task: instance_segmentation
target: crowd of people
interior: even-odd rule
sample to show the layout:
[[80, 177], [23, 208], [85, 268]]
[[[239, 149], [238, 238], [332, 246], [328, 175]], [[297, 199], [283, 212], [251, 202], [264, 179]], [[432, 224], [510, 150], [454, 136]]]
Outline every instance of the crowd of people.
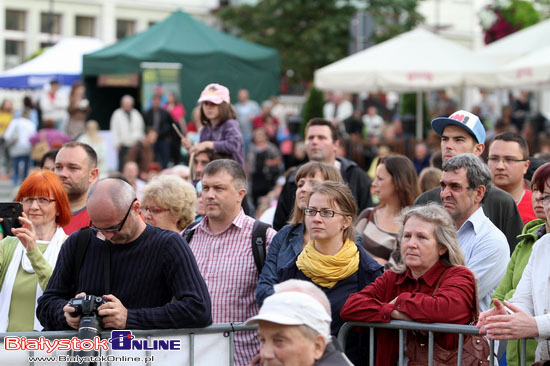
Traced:
[[[156, 88], [149, 109], [142, 115], [134, 106], [134, 99], [126, 94], [111, 119], [110, 133], [119, 158], [119, 172], [105, 171], [104, 143], [95, 121], [84, 122], [89, 109], [82, 84], [75, 85], [68, 101], [56, 100], [56, 81], [40, 101], [42, 123], [33, 120], [32, 103], [25, 104], [20, 115], [5, 123], [4, 149], [16, 130], [17, 144], [8, 147], [13, 164], [14, 201], [22, 203], [21, 217], [0, 219], [0, 325], [4, 331], [77, 330], [81, 320], [68, 300], [86, 295], [103, 296], [106, 302], [97, 309], [105, 328], [149, 329], [203, 327], [213, 323], [245, 322], [259, 325], [258, 331], [237, 332], [234, 341], [235, 365], [360, 365], [367, 364], [370, 344], [376, 344], [376, 365], [395, 365], [399, 345], [396, 331], [379, 330], [373, 340], [367, 332], [352, 332], [344, 350], [335, 339], [345, 321], [380, 322], [399, 320], [477, 325], [492, 339], [537, 338], [528, 343], [527, 362], [550, 359], [547, 339], [550, 335], [547, 232], [550, 209], [550, 165], [541, 154], [537, 159], [523, 132], [528, 121], [513, 131], [493, 132], [482, 115], [459, 109], [441, 94], [440, 113], [431, 121], [432, 134], [439, 138], [439, 152], [431, 141], [417, 142], [408, 155], [395, 150], [401, 124], [380, 116], [372, 104], [362, 118], [342, 94], [334, 93], [325, 105], [324, 115], [304, 122], [304, 142], [291, 141], [295, 148], [303, 144], [306, 156], [287, 159], [296, 149], [287, 150], [286, 116], [277, 110], [277, 100], [255, 103], [244, 89], [238, 92], [238, 103], [231, 105], [230, 91], [221, 84], [208, 84], [201, 93], [189, 124], [175, 94]], [[406, 354], [410, 363], [421, 362], [423, 333], [408, 332]], [[459, 340], [455, 334], [435, 334], [435, 345], [442, 353], [455, 351]], [[505, 349], [507, 364], [519, 365], [519, 342], [510, 340]], [[31, 153], [40, 167], [28, 175]], [[341, 149], [347, 143], [362, 149]], [[363, 151], [362, 159], [354, 160], [356, 152]], [[36, 146], [47, 145], [39, 156]], [[15, 153], [25, 148], [25, 159]]]

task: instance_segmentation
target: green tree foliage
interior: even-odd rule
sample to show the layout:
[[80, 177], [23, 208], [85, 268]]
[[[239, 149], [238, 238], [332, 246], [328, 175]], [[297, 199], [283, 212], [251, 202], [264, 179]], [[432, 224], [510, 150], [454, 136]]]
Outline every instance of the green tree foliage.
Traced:
[[309, 94], [307, 99], [303, 106], [302, 110], [302, 114], [301, 135], [305, 138], [305, 126], [310, 119], [317, 117], [323, 117], [323, 108], [324, 102], [323, 93], [318, 89], [313, 87], [309, 89]]
[[539, 14], [531, 2], [519, 0], [520, 1], [512, 1], [509, 7], [502, 10], [502, 15], [507, 22], [513, 27], [517, 29], [522, 29], [530, 26], [535, 24], [539, 22], [540, 18]]
[[246, 5], [222, 8], [218, 14], [228, 30], [245, 39], [280, 50], [283, 72], [290, 69], [294, 71], [294, 77], [300, 81], [312, 79], [314, 70], [346, 56], [349, 39], [348, 24], [356, 9], [350, 5], [350, 0], [261, 0], [254, 6]]
[[310, 81], [313, 77], [313, 72], [317, 69], [347, 56], [350, 39], [349, 22], [358, 10], [367, 10], [373, 17], [375, 22], [373, 40], [377, 43], [414, 28], [423, 18], [416, 10], [418, 0], [259, 0], [256, 5], [228, 6], [217, 12], [227, 31], [250, 41], [278, 49], [281, 54], [283, 71], [294, 70], [294, 81]]
[[365, 0], [366, 6], [365, 10], [369, 12], [374, 19], [375, 25], [375, 30], [373, 36], [374, 43], [379, 43], [392, 38], [401, 33], [411, 30], [421, 23], [424, 19], [422, 15], [416, 11], [419, 0]]

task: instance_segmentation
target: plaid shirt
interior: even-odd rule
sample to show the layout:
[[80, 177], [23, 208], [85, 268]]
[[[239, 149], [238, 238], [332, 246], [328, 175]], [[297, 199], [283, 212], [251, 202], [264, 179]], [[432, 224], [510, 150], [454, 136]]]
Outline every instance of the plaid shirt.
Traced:
[[[214, 323], [241, 322], [257, 314], [259, 309], [255, 299], [255, 291], [258, 280], [258, 272], [254, 260], [252, 250], [252, 230], [255, 219], [245, 215], [242, 209], [231, 224], [221, 233], [214, 235], [208, 227], [208, 218], [206, 217], [194, 228], [195, 232], [189, 244], [191, 249], [194, 254], [200, 271], [208, 287], [212, 303], [212, 318]], [[259, 344], [255, 332], [236, 332], [235, 337], [235, 366], [246, 366], [254, 355], [258, 354]], [[276, 232], [269, 227], [266, 236], [266, 246], [268, 246]]]

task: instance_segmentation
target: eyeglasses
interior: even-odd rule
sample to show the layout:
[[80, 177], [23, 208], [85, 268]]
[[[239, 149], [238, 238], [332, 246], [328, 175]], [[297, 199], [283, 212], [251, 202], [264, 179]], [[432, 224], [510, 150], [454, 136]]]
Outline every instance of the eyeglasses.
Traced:
[[317, 210], [313, 208], [305, 208], [303, 213], [307, 216], [311, 216], [313, 217], [317, 215], [317, 213], [319, 213], [321, 217], [326, 218], [334, 217], [335, 214], [339, 214], [345, 216], [347, 216], [343, 213], [337, 212], [333, 210], [325, 209], [321, 210]]
[[112, 227], [103, 229], [95, 227], [92, 223], [91, 228], [91, 229], [95, 231], [96, 232], [108, 233], [112, 233], [121, 231], [129, 215], [135, 201], [136, 203], [137, 199], [138, 198], [134, 198], [126, 214], [120, 224]]
[[148, 212], [154, 215], [157, 215], [163, 212], [165, 212], [169, 210], [156, 207], [144, 207], [141, 209], [141, 213], [145, 215]]
[[465, 187], [458, 183], [454, 183], [447, 184], [444, 182], [440, 182], [441, 191], [444, 191], [448, 186], [452, 192], [456, 193], [460, 193], [464, 191], [465, 189], [470, 190], [474, 189], [471, 187]]
[[508, 166], [518, 162], [523, 162], [527, 160], [528, 159], [515, 159], [507, 157], [500, 157], [492, 156], [488, 158], [488, 162], [492, 163], [493, 164], [497, 164], [502, 161], [504, 164]]
[[27, 206], [32, 206], [33, 202], [35, 202], [36, 201], [39, 206], [43, 207], [47, 206], [52, 202], [56, 201], [55, 199], [51, 199], [46, 197], [23, 197], [21, 200], [22, 205]]

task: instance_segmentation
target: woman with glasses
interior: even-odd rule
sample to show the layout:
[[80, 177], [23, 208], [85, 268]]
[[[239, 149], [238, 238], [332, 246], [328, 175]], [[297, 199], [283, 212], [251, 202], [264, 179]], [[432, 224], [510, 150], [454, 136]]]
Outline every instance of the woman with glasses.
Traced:
[[34, 330], [39, 331], [43, 329], [41, 325], [35, 316], [36, 301], [44, 291], [52, 273], [61, 247], [67, 236], [61, 227], [67, 225], [71, 218], [71, 213], [67, 194], [61, 182], [55, 173], [44, 170], [32, 174], [23, 181], [16, 198], [22, 205], [23, 214], [19, 219], [21, 227], [12, 229], [13, 236], [7, 237], [0, 242], [0, 332], [25, 332]]
[[[306, 201], [308, 206], [304, 209], [306, 230], [309, 234], [309, 240], [299, 255], [284, 268], [279, 271], [279, 280], [297, 279], [311, 281], [321, 289], [329, 298], [332, 313], [331, 334], [336, 337], [343, 322], [340, 316], [340, 311], [349, 295], [357, 292], [374, 281], [378, 277], [382, 275], [382, 267], [361, 246], [356, 244], [356, 232], [353, 224], [357, 214], [357, 206], [354, 198], [348, 186], [340, 182], [326, 181], [313, 187]], [[366, 361], [365, 348], [368, 344], [366, 333], [362, 341], [360, 336], [350, 337], [345, 351], [350, 360], [356, 365]]]
[[185, 228], [194, 221], [197, 204], [197, 192], [193, 186], [178, 176], [174, 175], [162, 175], [156, 177], [142, 189], [141, 211], [147, 223], [160, 228], [182, 233]]
[[362, 244], [369, 254], [387, 269], [395, 267], [400, 260], [397, 237], [400, 226], [398, 219], [399, 215], [403, 208], [412, 205], [416, 197], [420, 194], [416, 170], [411, 160], [401, 155], [381, 158], [376, 169], [376, 176], [371, 186], [371, 191], [376, 194], [380, 202], [378, 206], [365, 209], [359, 216], [356, 227], [362, 238]]
[[319, 184], [325, 181], [332, 181], [344, 183], [339, 171], [335, 167], [318, 162], [312, 161], [301, 166], [297, 171], [294, 179], [297, 187], [296, 193], [296, 197], [291, 217], [287, 225], [280, 229], [271, 241], [264, 266], [260, 275], [256, 292], [256, 299], [260, 307], [265, 298], [274, 293], [273, 285], [279, 283], [278, 272], [295, 259], [302, 249], [310, 240], [310, 234], [307, 230], [304, 223], [304, 210], [307, 206], [307, 197], [314, 184]]
[[[518, 238], [520, 241], [515, 248], [508, 265], [506, 273], [499, 285], [493, 294], [493, 298], [502, 302], [510, 300], [514, 294], [531, 255], [535, 242], [549, 231], [549, 223], [544, 209], [550, 204], [550, 192], [543, 193], [538, 187], [547, 187], [550, 183], [550, 164], [546, 163], [538, 168], [535, 172], [531, 181], [532, 201], [532, 205], [537, 219], [531, 221], [526, 224]], [[509, 366], [516, 366], [521, 364], [520, 351], [521, 343], [517, 340], [512, 340], [508, 342], [506, 349], [506, 359]], [[537, 345], [537, 340], [527, 340], [526, 364], [530, 365], [534, 363], [535, 353]]]

